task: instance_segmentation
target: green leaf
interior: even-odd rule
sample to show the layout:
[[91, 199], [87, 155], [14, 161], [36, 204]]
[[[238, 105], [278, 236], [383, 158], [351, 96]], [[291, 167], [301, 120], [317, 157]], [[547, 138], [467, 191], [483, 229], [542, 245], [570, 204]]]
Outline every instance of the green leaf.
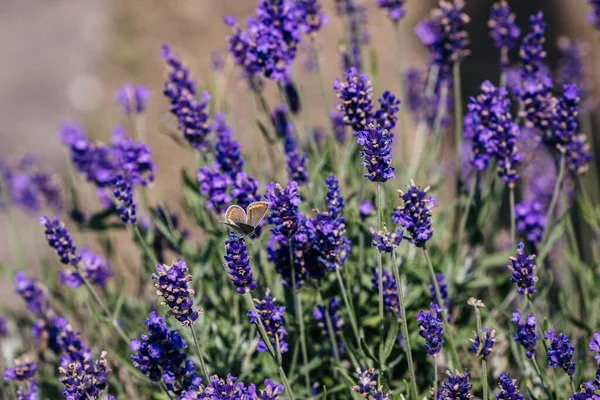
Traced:
[[541, 249], [538, 254], [539, 260], [544, 260], [547, 255], [553, 247], [554, 243], [563, 236], [565, 228], [567, 213], [564, 213], [557, 222], [550, 233]]
[[349, 385], [354, 386], [356, 383], [354, 379], [342, 368], [338, 366], [335, 367], [335, 368], [339, 373], [340, 375]]
[[379, 361], [373, 354], [369, 348], [367, 344], [364, 339], [365, 338], [361, 338], [360, 341], [361, 347], [365, 353], [367, 357], [376, 362], [380, 362]]
[[267, 142], [272, 145], [277, 141], [271, 137], [267, 128], [260, 120], [257, 120], [256, 123], [260, 131], [263, 136], [267, 141]]
[[393, 349], [395, 343], [399, 328], [399, 324], [394, 321], [391, 325], [384, 343], [383, 350], [383, 359], [384, 363], [387, 361]]
[[188, 171], [184, 168], [182, 168], [181, 172], [182, 180], [183, 178], [184, 187], [185, 187], [196, 193], [198, 193], [199, 189], [199, 185], [197, 180], [189, 176]]

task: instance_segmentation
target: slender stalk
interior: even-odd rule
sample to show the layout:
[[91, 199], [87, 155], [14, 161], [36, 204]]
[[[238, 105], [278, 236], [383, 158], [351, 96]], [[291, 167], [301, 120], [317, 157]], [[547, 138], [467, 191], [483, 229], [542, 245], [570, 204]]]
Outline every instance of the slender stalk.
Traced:
[[418, 399], [418, 390], [416, 384], [416, 378], [412, 356], [410, 337], [408, 330], [406, 311], [403, 292], [402, 279], [400, 275], [396, 257], [396, 252], [392, 250], [392, 268], [397, 287], [397, 292], [401, 315], [402, 320], [401, 325], [402, 335], [404, 339], [406, 347], [406, 352], [410, 378], [411, 389], [415, 400]]
[[574, 393], [576, 392], [574, 378], [573, 376], [570, 376], [570, 381], [572, 392]]
[[140, 241], [145, 254], [151, 261], [155, 266], [159, 264], [158, 260], [156, 256], [153, 251], [149, 248], [146, 242], [146, 240], [143, 236], [138, 226], [139, 225], [135, 225], [134, 224], [133, 229], [136, 235]]
[[[323, 103], [326, 111], [329, 112], [331, 109], [327, 96], [327, 88], [326, 90], [324, 75], [322, 70], [319, 56], [316, 44], [315, 37], [311, 35], [311, 45], [315, 59], [320, 86]], [[334, 135], [333, 129], [329, 123], [330, 128], [329, 130], [331, 134], [332, 139], [335, 140]]]
[[209, 379], [210, 375], [209, 375], [207, 367], [203, 357], [201, 347], [194, 329], [193, 326], [193, 321], [190, 320], [188, 325], [192, 334], [195, 346], [196, 354], [199, 360], [200, 364], [201, 371], [206, 382], [209, 382]]
[[463, 133], [463, 114], [462, 93], [460, 73], [460, 62], [455, 62], [453, 68], [453, 85], [455, 120], [455, 144], [456, 148], [455, 167], [456, 177], [457, 183], [460, 179], [460, 144]]
[[281, 356], [276, 354], [271, 343], [259, 314], [257, 310], [251, 295], [250, 292], [246, 292], [245, 296], [251, 310], [256, 317], [257, 323], [255, 324], [263, 341], [267, 347], [270, 354], [278, 366], [278, 370], [280, 378], [291, 400], [295, 400], [295, 397], [292, 391], [288, 380], [279, 360], [281, 360]]
[[511, 227], [511, 239], [512, 247], [515, 248], [516, 244], [516, 223], [515, 206], [515, 202], [514, 185], [510, 183], [509, 188], [510, 209]]
[[163, 382], [162, 381], [158, 384], [167, 396], [169, 399], [174, 400], [174, 398], [173, 398]]
[[548, 226], [549, 228], [550, 223], [557, 201], [558, 197], [565, 171], [566, 157], [565, 153], [562, 152], [560, 161], [559, 172], [556, 181], [551, 200], [546, 216], [546, 225], [544, 228], [541, 243], [543, 246], [546, 242], [547, 235], [549, 231]]
[[438, 386], [438, 369], [437, 360], [438, 354], [437, 354], [435, 355], [434, 356], [434, 380], [433, 384], [434, 392], [434, 398], [437, 398]]
[[[323, 304], [324, 310], [324, 314], [326, 322], [328, 334], [332, 348], [332, 349], [336, 363], [339, 367], [340, 363], [340, 358], [337, 340], [334, 328], [331, 319], [329, 312], [329, 308], [328, 303], [325, 302], [325, 298], [321, 289], [320, 293]], [[337, 370], [334, 370], [334, 373], [337, 377]]]
[[[483, 396], [483, 400], [489, 400], [489, 393], [487, 371], [487, 364], [485, 358], [482, 357], [481, 361], [482, 367], [482, 376]], [[478, 334], [481, 346], [485, 345], [485, 341], [482, 325], [481, 314], [478, 306], [474, 306], [475, 311]]]
[[[379, 358], [380, 373], [384, 374], [384, 355], [383, 353], [385, 338], [384, 310], [383, 287], [383, 264], [381, 251], [377, 251], [378, 274], [379, 298], [379, 331], [380, 335]], [[382, 223], [381, 219], [382, 217], [382, 204], [381, 183], [377, 181], [376, 188], [377, 214], [377, 230], [380, 232]]]
[[343, 280], [339, 271], [339, 267], [336, 270], [336, 275], [340, 288], [344, 302], [348, 311], [351, 326], [356, 340], [357, 348], [361, 348], [359, 331], [355, 316], [350, 304]]
[[507, 73], [506, 69], [508, 65], [508, 49], [506, 48], [502, 48], [501, 51], [501, 56], [500, 67], [501, 71], [500, 78], [500, 87], [502, 88], [506, 88], [507, 80]]
[[460, 246], [462, 242], [462, 239], [468, 218], [470, 213], [471, 207], [476, 190], [479, 183], [479, 172], [477, 171], [474, 179], [471, 185], [462, 218], [459, 228], [458, 235], [458, 245]]
[[308, 364], [308, 359], [304, 324], [303, 317], [303, 309], [301, 299], [300, 292], [296, 285], [294, 262], [294, 260], [291, 239], [288, 243], [290, 262], [294, 298], [294, 302], [296, 318], [300, 333], [300, 342], [304, 368], [304, 373], [305, 385], [309, 394], [311, 391], [311, 386], [309, 372], [307, 368]]
[[535, 356], [534, 355], [531, 359], [535, 370], [542, 383], [542, 385], [550, 398], [555, 399], [557, 398], [556, 392], [555, 388], [551, 391], [549, 386], [546, 381], [545, 376], [542, 374], [538, 364], [535, 358]]
[[[397, 71], [399, 79], [399, 98], [404, 102], [406, 98], [405, 94], [403, 61], [402, 54], [403, 54], [402, 47], [402, 43], [400, 37], [399, 25], [398, 21], [393, 23], [396, 52]], [[399, 111], [399, 123], [401, 142], [401, 151], [403, 162], [406, 162], [408, 157], [406, 122], [406, 105], [401, 103]]]
[[435, 272], [430, 257], [426, 248], [424, 246], [423, 251], [428, 265], [431, 278], [439, 305], [442, 310], [443, 314], [443, 318], [447, 333], [448, 341], [451, 351], [451, 357], [455, 368], [460, 367], [460, 364], [456, 348], [454, 342], [453, 333], [450, 326], [448, 322], [448, 311], [445, 307], [442, 301], [441, 293]]

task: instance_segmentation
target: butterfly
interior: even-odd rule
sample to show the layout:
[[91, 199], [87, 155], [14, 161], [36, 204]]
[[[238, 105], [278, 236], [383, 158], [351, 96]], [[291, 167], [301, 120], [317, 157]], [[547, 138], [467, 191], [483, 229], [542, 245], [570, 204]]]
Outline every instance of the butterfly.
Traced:
[[269, 209], [270, 205], [268, 202], [260, 201], [249, 204], [246, 211], [241, 207], [237, 205], [231, 205], [227, 210], [225, 214], [225, 221], [220, 221], [227, 225], [237, 232], [245, 236], [248, 236], [253, 233], [256, 227], [263, 220]]

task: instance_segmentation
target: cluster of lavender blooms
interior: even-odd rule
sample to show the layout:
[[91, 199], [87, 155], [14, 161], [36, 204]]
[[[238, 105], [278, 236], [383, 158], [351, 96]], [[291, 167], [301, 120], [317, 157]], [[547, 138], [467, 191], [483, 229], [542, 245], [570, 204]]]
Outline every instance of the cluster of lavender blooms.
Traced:
[[352, 387], [352, 391], [357, 393], [364, 398], [385, 400], [389, 400], [392, 393], [392, 391], [384, 392], [382, 385], [379, 385], [377, 380], [378, 376], [374, 368], [363, 370], [359, 368], [357, 371], [358, 376], [356, 385]]

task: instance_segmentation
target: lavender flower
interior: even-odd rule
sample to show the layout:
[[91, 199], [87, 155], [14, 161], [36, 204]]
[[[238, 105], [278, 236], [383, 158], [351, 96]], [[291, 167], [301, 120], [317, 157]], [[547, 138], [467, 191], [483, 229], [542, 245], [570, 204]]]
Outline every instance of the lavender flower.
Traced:
[[[512, 49], [516, 44], [516, 42], [520, 35], [521, 31], [515, 23], [515, 16], [506, 0], [499, 0], [493, 4], [488, 22], [488, 26], [490, 30], [490, 36], [494, 41], [495, 47], [506, 51]], [[507, 65], [502, 65], [502, 67], [507, 67]]]
[[81, 263], [76, 270], [65, 271], [63, 270], [59, 271], [60, 280], [61, 284], [65, 284], [72, 288], [77, 288], [83, 284], [82, 275], [94, 285], [100, 287], [104, 287], [108, 279], [113, 276], [110, 264], [100, 256], [96, 254], [87, 247], [82, 247], [80, 254], [81, 254]]
[[145, 143], [141, 142], [136, 142], [131, 138], [125, 136], [125, 132], [120, 126], [113, 130], [111, 142], [111, 152], [117, 166], [124, 177], [131, 181], [132, 185], [140, 185], [145, 186], [154, 181], [154, 172], [156, 168], [151, 159], [151, 151]]
[[126, 84], [117, 91], [116, 100], [124, 114], [128, 116], [131, 116], [135, 114], [139, 114], [144, 112], [146, 108], [146, 103], [149, 97], [150, 91], [145, 87], [132, 85], [134, 84]]
[[496, 396], [496, 400], [522, 400], [524, 399], [523, 395], [519, 391], [515, 379], [511, 379], [508, 374], [504, 373], [499, 376], [498, 380], [498, 384], [500, 388], [500, 392]]
[[235, 177], [231, 191], [231, 196], [235, 198], [237, 204], [241, 207], [245, 208], [251, 203], [255, 201], [259, 201], [261, 197], [258, 193], [258, 186], [259, 182], [253, 178], [249, 176], [244, 172], [239, 172]]
[[169, 307], [168, 315], [174, 315], [183, 326], [190, 326], [198, 317], [199, 313], [202, 313], [202, 309], [193, 310], [193, 297], [195, 293], [193, 289], [189, 287], [193, 277], [189, 274], [187, 266], [183, 260], [180, 259], [170, 265], [156, 265], [157, 274], [152, 274], [152, 279], [155, 281], [156, 295], [165, 298], [161, 304]]
[[20, 385], [16, 392], [17, 400], [37, 400], [39, 395], [39, 389], [37, 384], [33, 378], [25, 384]]
[[232, 183], [231, 178], [227, 175], [220, 172], [218, 164], [214, 163], [209, 167], [203, 167], [198, 170], [197, 175], [197, 179], [200, 185], [200, 192], [206, 199], [206, 208], [213, 211], [218, 214], [222, 214], [231, 202], [231, 197], [228, 192], [228, 188]]
[[590, 111], [597, 105], [597, 99], [594, 95], [594, 83], [591, 75], [589, 58], [590, 54], [590, 47], [587, 42], [571, 41], [567, 36], [560, 36], [557, 41], [557, 46], [561, 52], [561, 57], [559, 60], [557, 68], [557, 83], [562, 87], [568, 84], [575, 84], [579, 90], [582, 101], [582, 109]]
[[450, 371], [446, 371], [447, 379], [443, 382], [438, 395], [438, 400], [466, 400], [474, 398], [470, 391], [472, 386], [469, 382], [469, 373], [467, 369], [464, 374], [459, 372], [458, 370], [455, 370], [455, 375], [451, 374]]
[[[398, 319], [402, 317], [401, 316], [398, 300], [397, 284], [391, 273], [384, 270], [383, 273], [382, 288], [383, 286], [383, 295], [384, 309], [387, 311], [391, 311], [395, 313]], [[379, 294], [379, 272], [377, 268], [373, 268], [373, 277], [372, 282], [374, 290]]]
[[136, 205], [133, 198], [133, 189], [130, 181], [119, 174], [113, 180], [114, 189], [113, 190], [113, 194], [119, 203], [116, 209], [123, 223], [128, 224], [128, 223], [133, 224], [137, 221], [136, 210]]
[[389, 400], [389, 399], [393, 391], [383, 392], [383, 386], [378, 386], [377, 375], [374, 368], [372, 368], [365, 370], [358, 368], [357, 371], [358, 376], [357, 379], [357, 385], [352, 387], [352, 391], [356, 392], [364, 398], [371, 400]]
[[[284, 323], [283, 314], [285, 310], [286, 306], [277, 306], [275, 303], [275, 299], [270, 297], [270, 289], [266, 288], [264, 299], [260, 300], [254, 299], [258, 316], [252, 310], [247, 313], [249, 319], [251, 323], [256, 324], [258, 323], [258, 317], [262, 321], [268, 337], [274, 349], [278, 338], [280, 348], [282, 354], [288, 351], [288, 343], [284, 340], [287, 333], [283, 325]], [[268, 350], [268, 347], [261, 338], [256, 348], [260, 352], [264, 352]]]
[[[395, 128], [398, 117], [396, 115], [399, 110], [400, 101], [390, 92], [386, 90], [378, 100], [380, 104], [380, 108], [375, 112], [374, 117], [375, 123], [381, 125], [385, 129], [391, 132]], [[390, 132], [390, 137], [394, 137], [393, 136]]]
[[252, 399], [256, 399], [256, 389], [254, 383], [247, 386], [237, 378], [228, 373], [226, 380], [221, 378], [216, 375], [210, 376], [208, 386], [200, 385], [198, 390], [191, 390], [186, 392], [184, 396], [181, 396], [182, 400], [202, 400], [225, 399], [239, 400]]
[[379, 8], [386, 9], [388, 13], [388, 17], [392, 22], [396, 23], [404, 17], [407, 11], [404, 8], [404, 4], [407, 0], [375, 0], [375, 3]]
[[241, 172], [246, 162], [241, 154], [240, 144], [232, 138], [232, 133], [230, 127], [227, 125], [224, 114], [220, 113], [216, 113], [214, 117], [213, 128], [216, 135], [215, 146], [215, 158], [220, 167], [221, 171], [233, 178], [239, 173]]
[[442, 310], [438, 304], [430, 302], [431, 310], [417, 312], [416, 318], [419, 326], [419, 335], [425, 339], [425, 347], [428, 354], [435, 357], [441, 350], [443, 342], [444, 324], [443, 320], [438, 317], [442, 315]]
[[489, 328], [483, 328], [481, 333], [482, 339], [477, 332], [474, 332], [474, 337], [471, 341], [471, 345], [469, 346], [469, 350], [473, 353], [484, 359], [490, 354], [493, 348], [495, 341], [495, 330], [489, 331]]
[[594, 333], [593, 337], [589, 344], [589, 350], [596, 352], [595, 358], [596, 362], [600, 365], [600, 332], [595, 332], [597, 333]]
[[536, 317], [532, 314], [528, 314], [523, 322], [521, 320], [522, 313], [518, 310], [513, 313], [511, 321], [515, 322], [517, 326], [517, 330], [514, 336], [515, 341], [523, 346], [526, 351], [526, 356], [531, 359], [534, 356], [536, 343], [539, 338], [536, 333]]
[[443, 77], [448, 77], [451, 69], [454, 63], [459, 62], [471, 52], [467, 48], [469, 42], [469, 38], [464, 26], [470, 22], [469, 16], [463, 13], [464, 0], [440, 0], [439, 4], [439, 8], [432, 10], [429, 19], [421, 22], [415, 27], [415, 33], [420, 40], [429, 50], [431, 59], [431, 63], [436, 65], [440, 68], [440, 72]]
[[15, 291], [25, 302], [29, 311], [34, 314], [39, 315], [44, 315], [49, 309], [50, 305], [46, 289], [36, 280], [28, 278], [23, 272], [17, 272], [14, 277]]
[[59, 367], [59, 382], [63, 384], [62, 392], [66, 399], [80, 400], [99, 399], [101, 394], [107, 387], [107, 378], [109, 370], [105, 356], [107, 352], [102, 352], [99, 358], [94, 363], [91, 358], [85, 360], [81, 363], [77, 362], [71, 363], [66, 367]]
[[63, 353], [60, 359], [60, 366], [66, 369], [70, 363], [82, 363], [92, 358], [92, 352], [84, 343], [81, 338], [81, 332], [77, 332], [73, 330], [72, 326], [66, 324], [58, 336], [58, 343], [61, 345]]
[[362, 159], [362, 165], [366, 167], [368, 173], [363, 176], [367, 178], [372, 182], [386, 182], [387, 180], [395, 178], [394, 168], [391, 164], [391, 151], [392, 139], [388, 131], [379, 125], [369, 124], [364, 130], [357, 133], [357, 142], [360, 147], [360, 155]]
[[542, 49], [545, 42], [545, 34], [546, 26], [543, 13], [541, 11], [536, 14], [530, 16], [529, 21], [529, 26], [530, 30], [524, 38], [520, 48], [519, 55], [523, 65], [523, 76], [533, 76], [543, 70], [543, 61], [546, 56], [546, 52]]
[[394, 212], [392, 218], [394, 223], [399, 224], [409, 232], [410, 236], [408, 240], [417, 247], [424, 247], [433, 234], [433, 230], [431, 220], [431, 210], [435, 205], [435, 200], [432, 196], [427, 196], [428, 186], [423, 191], [411, 181], [411, 184], [406, 192], [399, 191], [400, 197], [404, 203], [403, 207], [398, 207]]
[[289, 181], [285, 189], [273, 182], [269, 183], [266, 187], [265, 200], [269, 202], [271, 206], [271, 211], [268, 218], [268, 222], [273, 225], [271, 232], [275, 235], [290, 239], [298, 229], [300, 218], [300, 213], [298, 207], [300, 203], [300, 198], [297, 191], [298, 187], [297, 183], [293, 181]]
[[285, 391], [285, 387], [282, 385], [276, 383], [269, 379], [265, 379], [264, 382], [265, 388], [260, 390], [260, 400], [279, 400], [279, 395]]
[[164, 83], [163, 93], [168, 99], [171, 105], [170, 109], [172, 114], [177, 118], [179, 130], [182, 132], [185, 138], [192, 147], [196, 149], [203, 149], [207, 147], [207, 137], [210, 132], [210, 123], [208, 119], [208, 104], [210, 97], [206, 91], [202, 93], [201, 100], [197, 100], [196, 84], [189, 77], [189, 71], [181, 62], [176, 54], [172, 52], [168, 45], [163, 45], [161, 52], [161, 56], [166, 62], [169, 72], [168, 80]]
[[201, 378], [197, 376], [192, 360], [186, 359], [185, 352], [187, 345], [183, 342], [182, 338], [176, 330], [169, 330], [162, 317], [158, 316], [155, 312], [151, 312], [145, 321], [148, 333], [141, 335], [140, 339], [131, 339], [130, 348], [134, 353], [131, 357], [134, 366], [152, 381], [157, 382], [162, 380], [168, 389], [176, 394], [189, 390], [193, 391], [201, 382]]
[[372, 84], [366, 75], [358, 72], [357, 68], [351, 68], [345, 72], [345, 81], [335, 78], [333, 89], [337, 97], [340, 101], [337, 106], [337, 109], [344, 114], [343, 120], [348, 125], [350, 125], [355, 132], [363, 131], [372, 120], [373, 116], [372, 111], [373, 106], [372, 101]]
[[64, 224], [56, 217], [52, 220], [45, 216], [40, 218], [39, 223], [46, 228], [45, 229], [44, 233], [49, 246], [54, 249], [54, 253], [58, 255], [61, 262], [65, 264], [77, 265], [81, 257], [77, 252], [77, 248], [73, 243], [72, 238]]
[[249, 260], [249, 256], [244, 238], [230, 234], [230, 239], [225, 242], [226, 253], [224, 258], [225, 260], [225, 264], [232, 281], [236, 287], [236, 291], [241, 294], [253, 291], [256, 288], [257, 284], [253, 279], [252, 272]]
[[56, 354], [60, 354], [63, 349], [62, 342], [60, 336], [67, 325], [66, 318], [53, 315], [47, 318], [46, 317], [36, 320], [31, 329], [32, 336], [34, 337], [36, 344], [36, 348], [40, 353], [44, 353], [46, 349], [49, 349]]
[[540, 201], [534, 200], [517, 203], [515, 206], [516, 228], [518, 232], [525, 236], [528, 242], [534, 245], [538, 245], [541, 241], [544, 229], [546, 225], [546, 209]]
[[600, 2], [597, 0], [587, 0], [587, 3], [590, 5], [591, 9], [587, 16], [587, 19], [590, 24], [592, 24], [597, 31], [600, 31]]
[[299, 184], [304, 184], [308, 182], [308, 172], [307, 168], [308, 156], [307, 154], [299, 151], [296, 139], [293, 135], [287, 135], [284, 139], [284, 149], [287, 173], [290, 180], [295, 181]]
[[369, 34], [367, 30], [367, 12], [366, 8], [360, 1], [354, 0], [340, 0], [336, 2], [336, 10], [337, 14], [347, 19], [349, 51], [344, 50], [344, 55], [343, 70], [347, 70], [351, 67], [355, 67], [358, 71], [362, 70], [362, 46], [369, 43]]
[[344, 121], [344, 114], [336, 110], [335, 110], [330, 113], [330, 121], [336, 142], [339, 144], [345, 144], [347, 139], [347, 134], [346, 125]]
[[535, 267], [534, 263], [535, 255], [526, 255], [525, 252], [523, 243], [517, 244], [516, 257], [510, 257], [511, 265], [507, 266], [511, 273], [511, 281], [516, 283], [518, 293], [523, 294], [531, 294], [535, 293], [535, 283], [538, 279], [534, 275]]
[[574, 135], [569, 144], [567, 144], [565, 148], [566, 162], [567, 169], [574, 174], [581, 175], [587, 171], [591, 162], [593, 161], [593, 157], [590, 151], [590, 147], [586, 140], [585, 134]]
[[550, 145], [567, 145], [578, 132], [578, 125], [579, 105], [580, 101], [579, 92], [575, 85], [570, 84], [564, 86], [563, 95], [558, 101], [553, 110], [551, 123], [552, 127], [544, 137], [545, 141]]
[[545, 333], [545, 339], [550, 341], [550, 346], [548, 347], [547, 354], [548, 362], [551, 368], [556, 368], [558, 367], [564, 370], [569, 376], [573, 376], [575, 371], [576, 363], [572, 361], [574, 348], [570, 343], [568, 336], [562, 333], [557, 334], [556, 336], [554, 328]]
[[392, 253], [396, 247], [398, 247], [402, 241], [403, 237], [403, 232], [400, 228], [396, 228], [394, 232], [390, 232], [385, 229], [381, 231], [377, 231], [371, 226], [370, 230], [372, 237], [372, 241], [371, 246], [377, 249], [381, 252]]
[[351, 243], [349, 239], [343, 235], [346, 233], [344, 217], [334, 215], [328, 211], [326, 212], [318, 212], [315, 218], [306, 219], [305, 226], [312, 249], [315, 253], [317, 263], [312, 265], [309, 274], [313, 273], [313, 278], [319, 278], [324, 270], [334, 271], [343, 266], [350, 253], [351, 247]]
[[339, 183], [334, 174], [330, 174], [325, 180], [326, 185], [327, 187], [326, 202], [329, 213], [332, 217], [337, 217], [342, 215], [343, 210], [345, 206], [344, 201], [339, 188]]
[[34, 377], [37, 370], [37, 365], [38, 364], [22, 360], [16, 360], [14, 366], [15, 367], [7, 368], [4, 372], [4, 380], [14, 380], [23, 382], [29, 380]]
[[[425, 120], [430, 131], [434, 129], [436, 120], [439, 114], [438, 109], [443, 98], [441, 94], [443, 89], [449, 92], [451, 86], [449, 81], [438, 77], [431, 97], [427, 98], [426, 94], [427, 86], [426, 78], [423, 72], [417, 68], [412, 67], [406, 70], [403, 77], [406, 89], [406, 106], [413, 116], [415, 123], [419, 123], [421, 119]], [[442, 113], [440, 124], [441, 128], [446, 128], [451, 125], [450, 110], [452, 106], [452, 96], [446, 96], [445, 104], [443, 104], [444, 109]]]
[[588, 381], [580, 385], [580, 391], [573, 394], [574, 395], [568, 399], [570, 400], [597, 400], [598, 398], [597, 392], [598, 388], [598, 380], [593, 381]]
[[[302, 219], [299, 231], [294, 234], [290, 241], [284, 236], [273, 234], [267, 245], [267, 260], [275, 265], [276, 272], [280, 274], [283, 285], [289, 288], [294, 288], [299, 289], [303, 285], [307, 275], [307, 259], [316, 264], [315, 258], [310, 247], [309, 239], [304, 226], [305, 221]], [[325, 272], [321, 269], [311, 274], [312, 277], [321, 277]], [[292, 258], [290, 261], [290, 243], [291, 245]]]
[[374, 209], [372, 204], [369, 200], [365, 200], [360, 203], [359, 208], [359, 214], [361, 219], [364, 220], [373, 213]]
[[444, 308], [448, 311], [447, 316], [448, 322], [451, 322], [450, 302], [449, 299], [448, 287], [443, 273], [437, 273], [436, 278], [439, 288], [442, 299], [438, 299], [436, 294], [434, 285], [433, 284], [433, 280], [430, 278], [429, 290], [434, 302], [438, 304], [444, 304]]
[[304, 33], [313, 36], [328, 22], [327, 16], [322, 12], [321, 7], [320, 0], [300, 0], [296, 2], [295, 7], [300, 25], [300, 27]]
[[[341, 317], [339, 300], [332, 296], [326, 306], [322, 305], [318, 305], [313, 312], [313, 315], [318, 325], [321, 330], [321, 334], [325, 337], [330, 337], [325, 313], [328, 312], [333, 332], [336, 338], [342, 334], [344, 326], [344, 321]], [[338, 352], [343, 354], [344, 347], [342, 342], [338, 341], [339, 347]]]

